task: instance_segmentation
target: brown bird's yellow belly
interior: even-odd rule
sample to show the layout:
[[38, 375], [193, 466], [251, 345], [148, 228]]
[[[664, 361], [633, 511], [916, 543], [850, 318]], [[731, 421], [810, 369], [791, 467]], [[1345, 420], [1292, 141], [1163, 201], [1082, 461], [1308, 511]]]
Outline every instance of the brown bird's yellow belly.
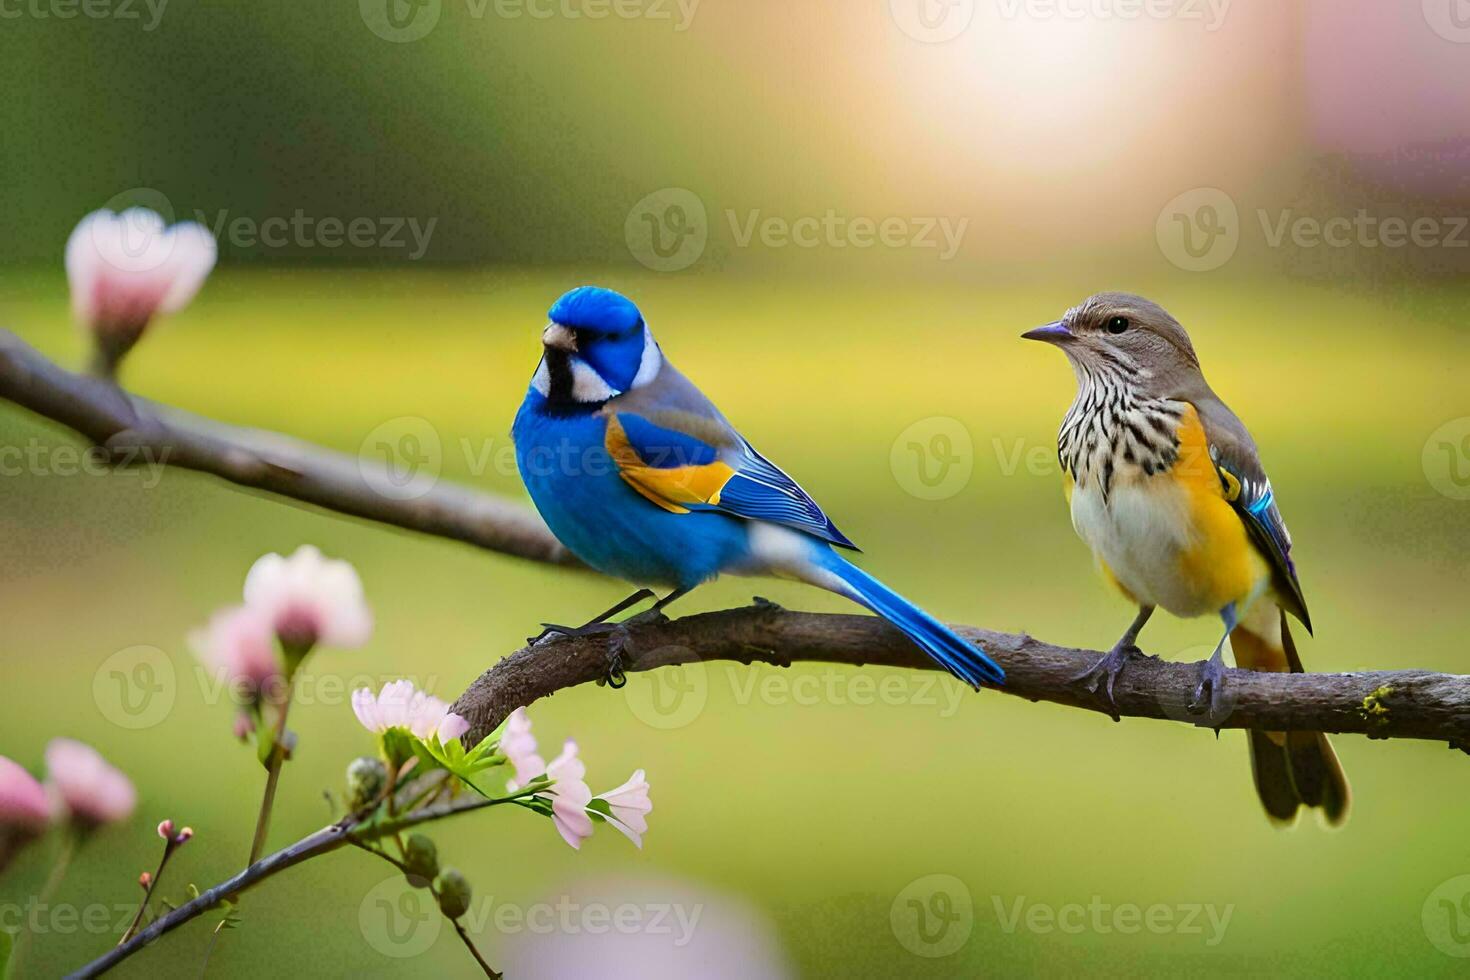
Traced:
[[1244, 523], [1226, 498], [1196, 411], [1188, 405], [1177, 430], [1178, 456], [1172, 468], [1151, 475], [1134, 466], [1117, 467], [1106, 495], [1092, 480], [1068, 488], [1074, 528], [1091, 548], [1103, 574], [1133, 602], [1160, 607], [1176, 615], [1190, 617], [1216, 613], [1233, 601], [1242, 612], [1270, 583], [1270, 565], [1251, 540]]

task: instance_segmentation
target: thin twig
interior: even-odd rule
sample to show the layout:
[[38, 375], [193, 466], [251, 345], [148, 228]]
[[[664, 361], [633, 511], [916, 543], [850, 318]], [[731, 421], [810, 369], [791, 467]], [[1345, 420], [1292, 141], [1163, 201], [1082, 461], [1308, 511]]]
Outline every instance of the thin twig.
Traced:
[[421, 808], [388, 820], [372, 820], [372, 814], [352, 814], [260, 860], [223, 882], [203, 892], [199, 896], [151, 922], [124, 944], [117, 946], [68, 977], [86, 978], [99, 976], [159, 938], [268, 879], [305, 861], [319, 857], [347, 845], [376, 840], [419, 825], [502, 804], [518, 802], [535, 792], [545, 790], [544, 781], [505, 798], [488, 799], [467, 794], [453, 801]]
[[170, 837], [165, 838], [164, 849], [159, 862], [145, 889], [144, 897], [131, 923], [119, 941], [118, 945], [122, 945], [136, 934], [150, 905], [152, 896], [158, 887], [162, 874], [177, 846], [170, 832]]
[[[37, 898], [37, 908], [47, 908], [57, 892], [81, 843], [81, 831], [69, 827], [64, 835], [62, 844]], [[14, 977], [21, 976], [20, 965], [31, 944], [33, 930], [25, 929], [19, 935], [12, 950], [8, 964], [8, 975]]]
[[278, 784], [286, 753], [284, 742], [287, 732], [287, 719], [293, 696], [295, 678], [293, 674], [287, 685], [279, 706], [272, 736], [273, 741], [267, 765], [267, 778], [258, 815], [248, 864], [254, 864], [264, 851], [270, 819]]
[[[482, 956], [471, 938], [457, 919], [450, 918], [446, 913], [445, 917], [450, 922], [461, 940], [487, 977], [500, 978], [501, 974], [493, 969]], [[350, 842], [361, 850], [380, 858], [397, 868], [408, 878], [413, 877], [413, 873], [405, 862], [377, 849], [353, 837]], [[440, 895], [431, 881], [427, 886], [437, 903]]]

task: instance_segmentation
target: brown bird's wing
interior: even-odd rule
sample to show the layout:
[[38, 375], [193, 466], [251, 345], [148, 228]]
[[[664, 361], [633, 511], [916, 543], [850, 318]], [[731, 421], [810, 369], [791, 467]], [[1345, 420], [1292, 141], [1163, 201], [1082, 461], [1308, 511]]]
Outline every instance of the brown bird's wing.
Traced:
[[1252, 438], [1242, 422], [1218, 397], [1206, 389], [1206, 393], [1190, 400], [1198, 411], [1225, 494], [1241, 517], [1256, 544], [1272, 563], [1276, 588], [1282, 607], [1298, 618], [1310, 633], [1312, 629], [1309, 614], [1291, 555], [1292, 541], [1274, 497], [1272, 488]]

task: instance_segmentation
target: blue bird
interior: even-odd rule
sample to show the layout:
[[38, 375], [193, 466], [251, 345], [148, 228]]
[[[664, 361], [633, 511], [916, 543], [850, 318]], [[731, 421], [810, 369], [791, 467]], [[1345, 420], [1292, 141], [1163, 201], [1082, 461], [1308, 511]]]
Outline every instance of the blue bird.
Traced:
[[[857, 550], [805, 491], [752, 447], [705, 396], [664, 357], [637, 307], [622, 294], [586, 285], [564, 294], [552, 307], [542, 337], [544, 353], [512, 427], [518, 467], [533, 501], [556, 538], [593, 569], [636, 584], [671, 589], [649, 612], [656, 615], [671, 602], [722, 573], [772, 576], [805, 582], [849, 598], [892, 623], [938, 663], [971, 687], [1004, 682], [1003, 670], [974, 645], [842, 557], [833, 547]], [[646, 587], [581, 628], [548, 626], [548, 632], [571, 633], [618, 630], [609, 618], [654, 594]], [[615, 645], [612, 677], [620, 675]]]

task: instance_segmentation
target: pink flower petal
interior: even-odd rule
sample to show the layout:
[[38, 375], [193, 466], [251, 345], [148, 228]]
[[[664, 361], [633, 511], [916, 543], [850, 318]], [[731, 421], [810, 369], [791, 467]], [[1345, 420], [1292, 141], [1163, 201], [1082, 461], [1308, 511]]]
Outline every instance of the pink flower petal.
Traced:
[[136, 804], [136, 793], [131, 781], [118, 770], [110, 765], [92, 747], [70, 739], [58, 738], [48, 744], [45, 754], [48, 772], [48, 781], [61, 801], [76, 819], [87, 824], [105, 824], [123, 819], [131, 814]]
[[51, 803], [41, 784], [22, 767], [9, 758], [0, 756], [0, 828], [15, 828], [27, 834], [39, 833], [49, 824], [52, 813]]

